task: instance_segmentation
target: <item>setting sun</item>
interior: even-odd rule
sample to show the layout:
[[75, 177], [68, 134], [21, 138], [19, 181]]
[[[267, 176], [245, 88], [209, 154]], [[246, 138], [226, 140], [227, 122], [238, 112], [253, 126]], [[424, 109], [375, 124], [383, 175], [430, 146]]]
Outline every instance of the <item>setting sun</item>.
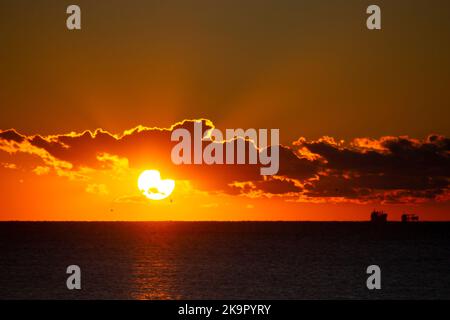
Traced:
[[138, 187], [142, 194], [148, 198], [152, 200], [161, 200], [168, 197], [173, 191], [175, 187], [175, 181], [170, 179], [161, 180], [160, 172], [156, 170], [144, 170], [140, 175], [138, 179]]

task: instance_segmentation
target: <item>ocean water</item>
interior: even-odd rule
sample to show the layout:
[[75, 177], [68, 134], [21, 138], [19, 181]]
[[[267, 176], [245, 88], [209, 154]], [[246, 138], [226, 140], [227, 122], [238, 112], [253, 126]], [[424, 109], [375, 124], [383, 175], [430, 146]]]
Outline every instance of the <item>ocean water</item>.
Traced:
[[[450, 299], [450, 223], [429, 223], [373, 225], [369, 223], [272, 222], [45, 222], [0, 222], [0, 299], [407, 299]], [[370, 291], [366, 288], [366, 267], [373, 264], [381, 266], [382, 290]], [[80, 266], [82, 274], [82, 289], [70, 291], [66, 288], [66, 267], [73, 264]]]

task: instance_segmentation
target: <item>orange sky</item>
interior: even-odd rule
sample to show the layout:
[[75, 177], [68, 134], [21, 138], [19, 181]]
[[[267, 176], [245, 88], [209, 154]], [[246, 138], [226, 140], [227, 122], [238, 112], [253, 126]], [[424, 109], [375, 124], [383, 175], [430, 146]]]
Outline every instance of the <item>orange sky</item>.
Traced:
[[[138, 127], [119, 134], [113, 134], [102, 130], [47, 136], [25, 136], [14, 130], [0, 131], [0, 171], [2, 182], [0, 191], [1, 203], [0, 219], [5, 220], [366, 220], [372, 208], [389, 210], [391, 219], [398, 219], [404, 211], [420, 214], [423, 220], [448, 220], [449, 199], [448, 178], [448, 157], [449, 139], [436, 135], [421, 139], [388, 136], [377, 139], [361, 138], [346, 142], [327, 137], [312, 141], [301, 137], [289, 145], [280, 146], [280, 169], [276, 176], [260, 176], [259, 165], [173, 165], [170, 154], [175, 143], [170, 140], [173, 129], [184, 128], [192, 132], [195, 121], [202, 122], [206, 131], [215, 125], [209, 120], [185, 120], [168, 128]], [[138, 190], [137, 180], [142, 171], [151, 169], [160, 170], [163, 179], [175, 179], [175, 191], [167, 198], [159, 201], [149, 200]]]
[[[382, 31], [369, 31], [365, 26], [367, 1], [304, 0], [128, 1], [77, 1], [82, 11], [82, 30], [69, 31], [65, 28], [66, 2], [43, 1], [1, 1], [0, 6], [0, 28], [2, 43], [0, 57], [0, 220], [366, 220], [373, 208], [386, 209], [394, 220], [404, 211], [420, 214], [422, 220], [449, 220], [450, 89], [450, 1], [433, 0], [426, 6], [419, 0], [376, 1], [382, 10]], [[171, 143], [169, 137], [171, 126], [191, 126], [192, 122], [182, 120], [206, 118], [222, 131], [228, 128], [280, 128], [281, 166], [278, 176], [262, 179], [256, 166], [174, 166], [170, 160]], [[169, 198], [158, 202], [146, 200], [136, 187], [139, 174], [146, 169], [158, 169], [162, 176], [176, 180], [175, 192]]]

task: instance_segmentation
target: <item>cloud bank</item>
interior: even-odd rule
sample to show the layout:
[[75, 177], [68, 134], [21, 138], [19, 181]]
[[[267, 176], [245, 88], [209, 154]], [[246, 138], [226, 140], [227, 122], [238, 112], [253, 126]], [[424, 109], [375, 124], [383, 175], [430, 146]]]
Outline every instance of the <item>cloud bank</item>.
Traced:
[[[338, 141], [330, 136], [311, 141], [301, 137], [290, 145], [280, 146], [280, 169], [277, 176], [260, 176], [260, 165], [173, 165], [170, 157], [171, 151], [176, 142], [171, 142], [171, 132], [178, 127], [193, 130], [195, 121], [202, 121], [204, 130], [215, 128], [211, 120], [183, 120], [168, 128], [160, 128], [139, 126], [119, 134], [113, 134], [101, 129], [93, 131], [46, 136], [38, 135], [24, 135], [13, 129], [0, 131], [0, 161], [2, 170], [24, 170], [39, 176], [54, 174], [62, 179], [82, 179], [90, 172], [111, 170], [116, 175], [125, 174], [124, 168], [143, 169], [155, 168], [168, 172], [174, 179], [189, 180], [196, 189], [212, 193], [219, 193], [256, 198], [261, 197], [282, 197], [289, 201], [312, 202], [393, 203], [420, 203], [430, 201], [442, 202], [450, 200], [449, 184], [450, 176], [450, 139], [440, 135], [431, 135], [421, 140], [404, 136], [398, 137], [388, 136], [377, 139], [367, 138], [356, 138], [350, 142]], [[107, 193], [107, 187], [91, 181], [87, 188], [92, 193]], [[252, 141], [246, 141], [247, 148], [254, 148]], [[233, 141], [204, 143], [237, 143]]]

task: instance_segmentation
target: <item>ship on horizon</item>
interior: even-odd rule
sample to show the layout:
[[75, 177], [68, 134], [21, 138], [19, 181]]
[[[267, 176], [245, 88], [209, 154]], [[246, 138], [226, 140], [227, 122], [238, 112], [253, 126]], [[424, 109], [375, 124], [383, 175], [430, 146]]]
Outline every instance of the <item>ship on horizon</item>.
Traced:
[[383, 211], [381, 211], [373, 210], [371, 214], [371, 222], [374, 223], [386, 223], [387, 221], [387, 213], [386, 213]]
[[401, 216], [401, 219], [402, 223], [415, 222], [419, 222], [419, 216], [415, 214], [411, 214], [405, 213]]

